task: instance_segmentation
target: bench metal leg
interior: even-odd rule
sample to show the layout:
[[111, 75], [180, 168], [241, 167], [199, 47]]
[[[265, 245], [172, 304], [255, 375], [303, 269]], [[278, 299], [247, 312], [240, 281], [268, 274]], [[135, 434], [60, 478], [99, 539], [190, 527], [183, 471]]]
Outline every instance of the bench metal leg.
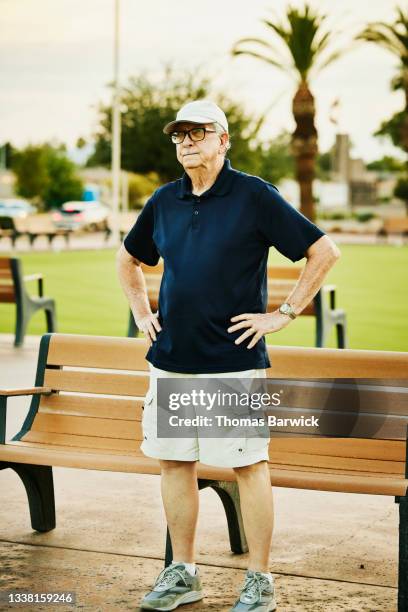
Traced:
[[55, 303], [53, 303], [48, 306], [45, 309], [47, 332], [51, 333], [56, 332], [56, 322]]
[[399, 525], [399, 555], [398, 578], [398, 612], [406, 612], [408, 609], [408, 494], [404, 497], [399, 497], [395, 499], [399, 504], [399, 514], [400, 518]]
[[240, 503], [239, 491], [237, 482], [232, 482], [218, 481], [209, 484], [216, 491], [222, 502], [226, 515], [230, 542], [231, 552], [238, 554], [242, 554], [248, 551], [248, 547], [244, 529]]
[[315, 346], [319, 348], [321, 348], [325, 346], [326, 339], [325, 338], [325, 331], [323, 321], [321, 317], [316, 317], [316, 321], [315, 342]]
[[127, 337], [134, 337], [138, 335], [138, 329], [134, 320], [134, 318], [132, 313], [129, 309], [129, 317], [128, 326]]
[[52, 467], [39, 465], [12, 463], [14, 462], [0, 462], [0, 469], [11, 468], [19, 475], [26, 489], [29, 505], [31, 525], [34, 530], [41, 532], [46, 532], [54, 529], [56, 525], [55, 508], [55, 502]]
[[30, 316], [26, 312], [22, 304], [17, 304], [16, 313], [15, 336], [14, 346], [17, 347], [21, 346], [23, 344]]
[[336, 324], [337, 344], [338, 349], [339, 348], [346, 348], [347, 344], [346, 335], [346, 322], [342, 323], [340, 322]]
[[[221, 499], [226, 514], [231, 551], [237, 554], [242, 554], [248, 551], [248, 547], [243, 525], [240, 504], [238, 485], [236, 482], [214, 481], [199, 479], [198, 484], [200, 490], [209, 487], [213, 488]], [[165, 568], [172, 563], [173, 555], [171, 539], [168, 527], [166, 537], [165, 562]]]

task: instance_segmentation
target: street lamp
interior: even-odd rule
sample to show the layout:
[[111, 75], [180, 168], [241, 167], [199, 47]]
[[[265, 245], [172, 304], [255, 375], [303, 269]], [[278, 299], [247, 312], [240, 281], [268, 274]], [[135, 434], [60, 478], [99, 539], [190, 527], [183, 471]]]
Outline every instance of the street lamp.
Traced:
[[119, 82], [119, 32], [120, 10], [120, 0], [115, 0], [114, 33], [114, 75], [113, 88], [112, 111], [112, 145], [111, 162], [112, 184], [112, 239], [113, 245], [118, 246], [120, 242], [119, 211], [120, 189], [121, 144], [121, 128], [120, 105]]

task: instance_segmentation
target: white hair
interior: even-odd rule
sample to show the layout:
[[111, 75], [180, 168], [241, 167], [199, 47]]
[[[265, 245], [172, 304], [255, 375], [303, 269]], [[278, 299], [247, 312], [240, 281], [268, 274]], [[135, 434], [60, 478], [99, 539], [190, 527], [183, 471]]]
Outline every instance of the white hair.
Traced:
[[[228, 132], [226, 132], [224, 128], [219, 123], [215, 122], [214, 121], [213, 126], [216, 132], [219, 136], [222, 136], [223, 134], [227, 134], [229, 138], [229, 136]], [[228, 138], [228, 141], [225, 146], [225, 155], [231, 147], [232, 146], [230, 141]]]

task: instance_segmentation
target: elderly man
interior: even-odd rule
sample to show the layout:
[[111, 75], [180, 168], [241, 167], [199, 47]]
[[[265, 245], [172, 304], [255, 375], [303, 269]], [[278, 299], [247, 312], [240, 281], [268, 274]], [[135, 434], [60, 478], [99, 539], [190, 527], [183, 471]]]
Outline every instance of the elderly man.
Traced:
[[[198, 511], [197, 462], [233, 468], [238, 482], [244, 526], [249, 548], [249, 564], [242, 590], [232, 611], [270, 612], [276, 608], [273, 579], [268, 565], [273, 526], [273, 502], [268, 467], [268, 439], [250, 438], [243, 444], [227, 437], [222, 443], [212, 438], [169, 439], [157, 437], [157, 379], [163, 377], [263, 377], [269, 364], [264, 335], [277, 332], [292, 322], [310, 302], [320, 288], [327, 273], [339, 256], [339, 250], [329, 237], [284, 200], [274, 186], [260, 178], [233, 169], [226, 155], [230, 145], [227, 118], [221, 109], [211, 101], [198, 100], [182, 106], [175, 120], [163, 128], [176, 146], [177, 159], [184, 168], [183, 178], [158, 188], [148, 201], [118, 252], [118, 273], [138, 327], [144, 333], [149, 345], [150, 387], [145, 400], [142, 424], [144, 439], [141, 448], [146, 455], [160, 459], [163, 503], [173, 546], [174, 561], [159, 574], [152, 591], [143, 598], [141, 608], [152, 610], [173, 610], [181, 604], [197, 601], [203, 597], [199, 573], [195, 566], [194, 545]], [[296, 286], [278, 310], [267, 314], [266, 271], [268, 252], [271, 245], [293, 262], [306, 258], [306, 264]], [[160, 289], [158, 313], [151, 312], [140, 262], [154, 266], [162, 256], [164, 263], [164, 273]]]

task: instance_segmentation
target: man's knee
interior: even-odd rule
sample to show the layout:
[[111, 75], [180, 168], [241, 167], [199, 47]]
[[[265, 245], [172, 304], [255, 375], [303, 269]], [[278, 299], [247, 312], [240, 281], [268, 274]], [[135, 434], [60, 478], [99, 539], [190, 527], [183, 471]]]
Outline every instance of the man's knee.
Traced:
[[185, 472], [194, 471], [196, 467], [196, 461], [169, 460], [159, 459], [160, 464], [162, 473], [165, 472], [171, 472], [176, 470]]
[[267, 463], [266, 459], [249, 465], [244, 466], [234, 467], [233, 469], [236, 474], [239, 478], [251, 477], [258, 474], [266, 469]]

